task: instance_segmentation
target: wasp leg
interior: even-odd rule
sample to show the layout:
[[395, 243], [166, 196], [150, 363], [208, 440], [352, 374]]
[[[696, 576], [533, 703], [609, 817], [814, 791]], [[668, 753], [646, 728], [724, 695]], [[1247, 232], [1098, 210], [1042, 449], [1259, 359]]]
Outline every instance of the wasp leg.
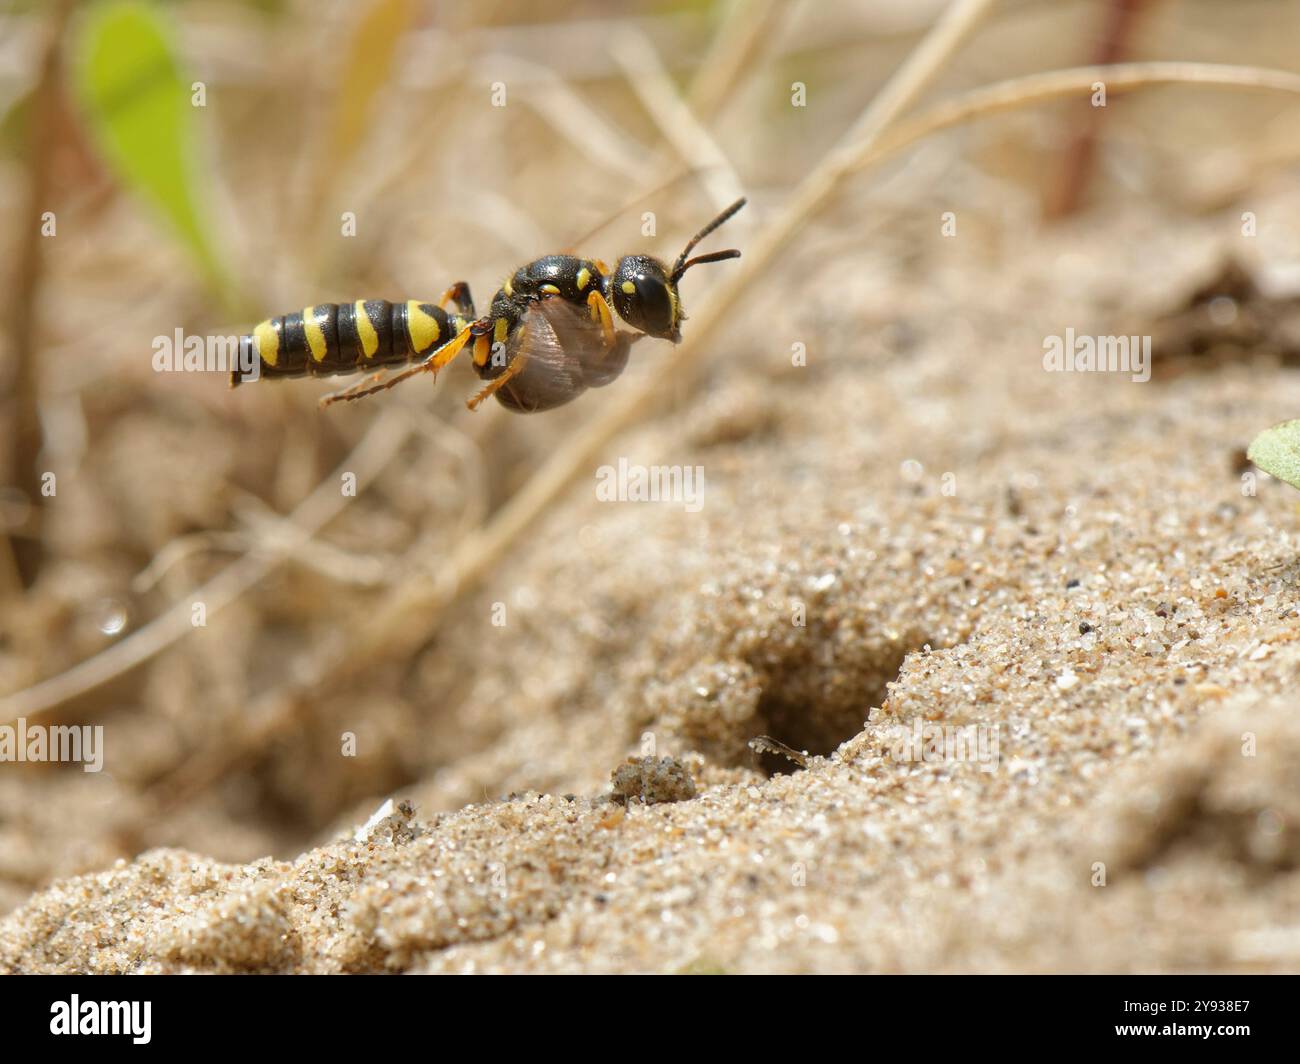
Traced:
[[458, 281], [442, 293], [437, 305], [445, 310], [448, 304], [454, 302], [457, 308], [465, 318], [472, 319], [476, 317], [473, 301], [467, 282]]
[[377, 374], [357, 384], [322, 397], [319, 404], [322, 408], [336, 402], [356, 400], [388, 389], [418, 374], [426, 372], [435, 374], [444, 367], [463, 349], [471, 336], [471, 327], [466, 327], [454, 338], [422, 362], [397, 374], [383, 383], [372, 384], [381, 374]]
[[322, 408], [337, 401], [355, 397], [350, 394], [375, 383], [383, 378], [385, 371], [381, 370], [366, 377], [362, 381], [345, 388], [329, 393], [321, 397], [319, 404]]
[[467, 407], [472, 411], [476, 410], [481, 403], [491, 396], [523, 369], [527, 359], [526, 355], [521, 354], [516, 356], [512, 362], [500, 376], [494, 379], [474, 397], [467, 401]]
[[488, 317], [474, 322], [467, 327], [473, 335], [473, 341], [472, 358], [475, 365], [481, 367], [486, 365], [491, 354], [492, 348], [492, 342], [489, 337], [495, 333], [495, 323], [492, 318]]
[[422, 366], [427, 368], [429, 372], [436, 373], [450, 363], [463, 348], [470, 338], [471, 326], [466, 326], [450, 342], [434, 352], [430, 356]]
[[604, 335], [605, 347], [606, 351], [610, 350], [614, 345], [616, 337], [612, 316], [609, 305], [601, 292], [594, 290], [589, 295], [587, 301], [593, 321], [599, 321]]

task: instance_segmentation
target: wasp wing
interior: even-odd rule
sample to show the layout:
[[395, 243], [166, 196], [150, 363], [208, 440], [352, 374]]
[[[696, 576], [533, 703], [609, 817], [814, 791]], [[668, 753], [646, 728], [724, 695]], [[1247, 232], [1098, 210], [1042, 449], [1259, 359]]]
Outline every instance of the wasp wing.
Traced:
[[603, 329], [599, 321], [593, 321], [589, 308], [554, 295], [531, 304], [509, 342], [507, 364], [523, 357], [526, 362], [515, 378], [497, 394], [504, 405], [521, 412], [548, 410], [571, 401], [590, 387], [606, 384], [621, 372], [626, 363], [629, 337], [620, 333], [613, 348], [607, 348]]

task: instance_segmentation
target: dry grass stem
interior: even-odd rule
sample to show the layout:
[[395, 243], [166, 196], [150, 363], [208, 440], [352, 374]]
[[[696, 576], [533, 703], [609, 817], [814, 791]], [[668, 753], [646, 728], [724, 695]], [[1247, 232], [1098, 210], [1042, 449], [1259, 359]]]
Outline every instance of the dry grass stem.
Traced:
[[89, 692], [132, 669], [194, 631], [191, 619], [192, 602], [203, 601], [209, 617], [243, 595], [306, 543], [344, 508], [348, 501], [339, 488], [339, 478], [343, 472], [355, 473], [359, 484], [364, 484], [393, 459], [411, 432], [409, 421], [396, 413], [376, 420], [358, 445], [331, 476], [322, 481], [287, 519], [294, 532], [266, 554], [252, 553], [243, 556], [153, 620], [107, 650], [55, 676], [0, 700], [0, 720], [7, 723], [22, 717], [32, 719], [69, 700]]

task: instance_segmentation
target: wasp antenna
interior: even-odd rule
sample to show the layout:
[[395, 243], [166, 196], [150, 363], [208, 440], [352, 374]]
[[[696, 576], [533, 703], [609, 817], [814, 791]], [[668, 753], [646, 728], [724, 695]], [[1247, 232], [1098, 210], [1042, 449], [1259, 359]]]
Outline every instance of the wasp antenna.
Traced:
[[[727, 208], [696, 234], [688, 243], [676, 261], [671, 275], [674, 282], [692, 264], [714, 260], [706, 256], [702, 256], [692, 262], [686, 262], [690, 253], [698, 243], [727, 221], [746, 205], [748, 199], [743, 197]], [[735, 257], [739, 255], [739, 251], [732, 253], [725, 253], [723, 257]]]
[[674, 271], [671, 278], [672, 282], [676, 283], [687, 270], [696, 265], [732, 259], [741, 257], [741, 252], [737, 249], [729, 249], [695, 257], [678, 266]]

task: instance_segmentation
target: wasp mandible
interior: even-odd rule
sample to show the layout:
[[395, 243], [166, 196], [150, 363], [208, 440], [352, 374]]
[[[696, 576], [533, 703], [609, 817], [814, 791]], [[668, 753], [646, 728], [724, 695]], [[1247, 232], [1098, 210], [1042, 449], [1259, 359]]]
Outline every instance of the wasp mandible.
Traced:
[[[689, 241], [672, 266], [645, 254], [620, 257], [612, 273], [602, 261], [563, 254], [544, 256], [517, 269], [496, 294], [485, 317], [477, 317], [468, 285], [462, 281], [445, 290], [438, 302], [364, 300], [349, 304], [321, 304], [259, 323], [240, 346], [258, 359], [259, 377], [335, 376], [377, 369], [382, 371], [356, 385], [324, 396], [321, 406], [371, 395], [424, 372], [435, 374], [469, 347], [475, 372], [487, 385], [467, 402], [472, 411], [493, 394], [509, 410], [526, 413], [548, 410], [572, 401], [589, 388], [604, 386], [623, 373], [632, 343], [646, 335], [680, 343], [683, 313], [677, 285], [692, 266], [740, 257], [740, 250], [730, 249], [689, 257], [697, 245], [746, 205], [743, 197], [723, 211]], [[384, 368], [409, 367], [382, 381]], [[232, 387], [246, 380], [237, 369], [231, 376]], [[617, 330], [615, 316], [632, 331]]]

